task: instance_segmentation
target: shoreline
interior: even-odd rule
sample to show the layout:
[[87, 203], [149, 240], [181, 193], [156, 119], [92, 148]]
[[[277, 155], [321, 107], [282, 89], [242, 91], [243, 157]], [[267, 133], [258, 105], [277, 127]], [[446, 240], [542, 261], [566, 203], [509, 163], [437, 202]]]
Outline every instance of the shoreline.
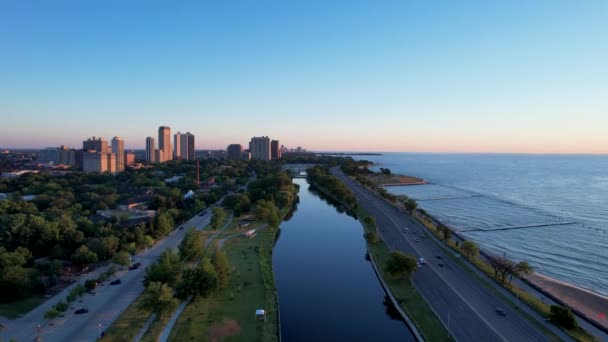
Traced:
[[[528, 285], [535, 290], [549, 298], [555, 302], [572, 310], [578, 317], [606, 333], [608, 333], [608, 301], [608, 297], [584, 288], [556, 279], [547, 276], [537, 272], [531, 274], [521, 278], [522, 282]], [[427, 212], [423, 214], [435, 224], [442, 224], [449, 228], [452, 232], [454, 237], [458, 238], [461, 242], [468, 239], [452, 226], [444, 224], [443, 222]], [[480, 255], [486, 257], [487, 255], [485, 250], [480, 249]], [[592, 305], [588, 305], [591, 303], [604, 303], [600, 308], [598, 304]], [[602, 313], [604, 314], [603, 319], [599, 318]], [[527, 278], [532, 278], [537, 281], [535, 282]]]
[[598, 328], [608, 333], [608, 297], [566, 282], [555, 279], [540, 273], [535, 272], [522, 278], [524, 282], [553, 300], [563, 305], [568, 307], [578, 315], [586, 320]]

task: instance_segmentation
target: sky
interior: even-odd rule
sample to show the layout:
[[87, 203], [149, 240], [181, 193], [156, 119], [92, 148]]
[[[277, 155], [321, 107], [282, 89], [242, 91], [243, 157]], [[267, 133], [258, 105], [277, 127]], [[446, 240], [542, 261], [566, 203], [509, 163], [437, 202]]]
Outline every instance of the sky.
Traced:
[[0, 0], [0, 148], [37, 148], [62, 145], [77, 147], [89, 136], [123, 137], [127, 148], [143, 148], [146, 136], [156, 136], [158, 126], [169, 125], [173, 132], [193, 132], [198, 149], [224, 148], [231, 143], [247, 144], [251, 136], [267, 135], [287, 146], [330, 151], [480, 152], [559, 153], [608, 153], [608, 1], [579, 0], [443, 1], [84, 1]]

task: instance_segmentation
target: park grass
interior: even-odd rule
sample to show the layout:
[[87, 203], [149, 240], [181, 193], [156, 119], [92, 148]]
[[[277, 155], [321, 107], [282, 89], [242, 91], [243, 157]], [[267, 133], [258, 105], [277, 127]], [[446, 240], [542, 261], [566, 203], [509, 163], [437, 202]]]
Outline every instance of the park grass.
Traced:
[[[266, 227], [251, 239], [240, 236], [227, 240], [223, 248], [233, 269], [227, 288], [216, 292], [207, 298], [198, 298], [188, 305], [174, 326], [169, 339], [177, 341], [217, 340], [238, 341], [278, 341], [278, 305], [272, 269], [271, 253], [277, 229]], [[255, 310], [261, 308], [267, 311], [266, 323], [255, 319]], [[235, 225], [226, 231], [226, 236], [240, 232]]]
[[[385, 265], [390, 256], [391, 250], [381, 238], [376, 244], [367, 243], [368, 249], [377, 265], [383, 279], [400, 306], [407, 314], [425, 340], [432, 341], [442, 341], [451, 340], [449, 333], [424, 299], [408, 279], [391, 277], [384, 269], [383, 265]], [[376, 232], [375, 226], [366, 224], [361, 220], [365, 232]], [[362, 210], [358, 210], [357, 216], [362, 219], [368, 216]]]
[[41, 304], [47, 300], [44, 296], [38, 295], [34, 295], [19, 300], [8, 303], [0, 303], [0, 316], [2, 316], [11, 319], [17, 318], [19, 316], [27, 313]]
[[382, 186], [387, 184], [394, 185], [422, 184], [425, 180], [418, 178], [409, 176], [394, 174], [387, 175], [383, 174], [370, 174], [365, 176], [370, 181], [377, 186]]
[[137, 300], [130, 304], [127, 308], [111, 326], [106, 331], [102, 341], [125, 342], [131, 342], [143, 327], [151, 314], [149, 311], [137, 309], [139, 303], [140, 297], [138, 297]]

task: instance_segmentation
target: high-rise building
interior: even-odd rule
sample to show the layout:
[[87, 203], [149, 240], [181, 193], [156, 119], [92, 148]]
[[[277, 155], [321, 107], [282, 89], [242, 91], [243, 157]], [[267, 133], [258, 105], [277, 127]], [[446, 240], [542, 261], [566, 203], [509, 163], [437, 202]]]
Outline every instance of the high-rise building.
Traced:
[[83, 156], [83, 171], [86, 172], [99, 172], [99, 173], [108, 171], [108, 153], [94, 152], [85, 152]]
[[126, 152], [125, 155], [125, 165], [131, 165], [135, 163], [135, 153], [131, 152]]
[[281, 151], [279, 147], [279, 141], [277, 140], [272, 140], [271, 143], [271, 159], [273, 160], [277, 160], [281, 158]]
[[106, 171], [111, 173], [115, 173], [118, 172], [117, 167], [117, 155], [114, 153], [101, 153], [106, 155], [106, 163], [107, 161], [106, 167]]
[[267, 136], [263, 136], [261, 137], [255, 137], [251, 138], [249, 145], [249, 150], [251, 151], [252, 159], [269, 161], [271, 159], [270, 142], [270, 138]]
[[155, 161], [158, 163], [162, 163], [166, 161], [164, 158], [165, 156], [165, 151], [164, 151], [161, 149], [156, 149], [155, 152]]
[[187, 160], [195, 160], [195, 136], [189, 132], [186, 133], [180, 135], [180, 155], [182, 159]]
[[171, 141], [171, 131], [170, 127], [166, 126], [160, 126], [158, 130], [158, 149], [163, 151], [163, 162], [168, 161], [173, 159], [173, 151]]
[[147, 137], [146, 140], [146, 152], [145, 156], [146, 156], [145, 160], [149, 162], [155, 162], [156, 160], [155, 147], [155, 141], [153, 137]]
[[111, 151], [109, 151], [107, 141], [101, 137], [97, 138], [94, 136], [84, 141], [83, 142], [83, 150], [88, 151], [94, 150], [95, 151], [103, 153], [107, 153]]
[[173, 153], [173, 157], [178, 160], [181, 159], [186, 159], [182, 157], [181, 150], [181, 140], [182, 134], [179, 132], [177, 132], [174, 136], [174, 142], [173, 149], [174, 147]]
[[187, 144], [188, 148], [187, 153], [187, 160], [194, 160], [195, 158], [195, 136], [189, 132], [186, 133], [187, 139]]
[[242, 145], [238, 144], [232, 144], [227, 147], [228, 157], [230, 159], [236, 160], [238, 159], [242, 159], [243, 148]]
[[118, 137], [114, 137], [111, 142], [112, 153], [115, 154], [115, 163], [116, 161], [115, 168], [116, 172], [123, 172], [125, 169], [125, 164], [124, 145], [124, 141], [122, 138]]

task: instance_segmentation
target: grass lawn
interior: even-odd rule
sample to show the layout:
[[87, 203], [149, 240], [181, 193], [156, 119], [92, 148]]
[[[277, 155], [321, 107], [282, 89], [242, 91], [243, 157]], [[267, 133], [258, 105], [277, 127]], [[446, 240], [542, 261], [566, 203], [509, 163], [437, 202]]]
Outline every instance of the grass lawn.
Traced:
[[386, 184], [418, 184], [424, 182], [424, 180], [419, 178], [401, 175], [391, 174], [392, 175], [378, 174], [365, 176], [375, 185], [380, 186]]
[[[369, 249], [382, 275], [382, 277], [389, 287], [393, 295], [398, 301], [400, 306], [414, 323], [422, 336], [429, 341], [443, 341], [450, 340], [448, 332], [424, 299], [412, 285], [409, 280], [392, 277], [384, 271], [384, 266], [389, 257], [391, 251], [381, 238], [377, 244], [368, 244]], [[375, 231], [375, 227], [363, 223], [366, 232]], [[359, 210], [357, 217], [363, 218], [367, 216]]]
[[16, 317], [21, 314], [25, 314], [38, 306], [47, 300], [44, 296], [35, 295], [20, 300], [9, 303], [0, 303], [0, 315], [10, 319], [18, 318]]
[[[272, 290], [268, 289], [264, 277], [268, 277], [268, 267], [266, 263], [273, 247], [275, 231], [267, 227], [252, 238], [247, 238], [240, 236], [232, 238], [226, 242], [223, 248], [234, 270], [230, 277], [230, 282], [227, 288], [217, 292], [207, 298], [198, 298], [186, 308], [174, 326], [169, 339], [173, 341], [211, 341], [215, 339], [230, 341], [276, 341], [278, 335], [276, 294], [274, 287], [273, 279], [265, 279], [272, 283]], [[266, 323], [256, 320], [254, 310], [264, 308], [268, 312]], [[231, 229], [226, 231], [226, 235], [237, 232], [237, 230]], [[270, 274], [272, 274], [272, 266], [270, 266]]]
[[151, 313], [147, 311], [137, 309], [137, 305], [139, 300], [138, 296], [138, 300], [134, 301], [106, 331], [103, 340], [104, 341], [131, 342], [145, 324]]

